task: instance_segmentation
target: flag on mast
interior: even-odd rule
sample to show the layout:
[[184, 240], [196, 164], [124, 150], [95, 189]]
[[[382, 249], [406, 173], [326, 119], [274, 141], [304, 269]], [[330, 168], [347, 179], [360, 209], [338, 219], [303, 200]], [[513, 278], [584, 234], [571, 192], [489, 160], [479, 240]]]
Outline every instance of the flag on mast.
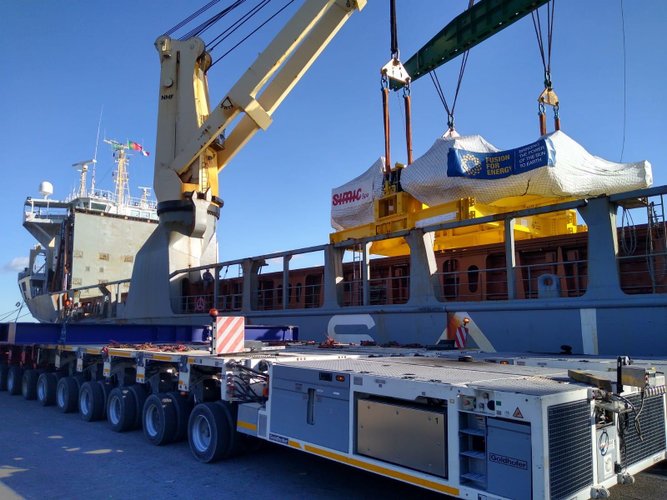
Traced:
[[127, 140], [127, 147], [130, 149], [141, 152], [143, 156], [147, 157], [151, 154], [150, 153], [144, 149], [142, 145], [136, 142]]

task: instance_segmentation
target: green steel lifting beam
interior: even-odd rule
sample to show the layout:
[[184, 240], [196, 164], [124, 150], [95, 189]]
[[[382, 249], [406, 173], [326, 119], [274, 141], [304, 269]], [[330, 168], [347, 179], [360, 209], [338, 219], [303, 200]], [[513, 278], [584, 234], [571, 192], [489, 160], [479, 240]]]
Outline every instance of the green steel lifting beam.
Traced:
[[[549, 0], [482, 0], [455, 18], [417, 52], [404, 63], [404, 68], [410, 76], [412, 82], [461, 54], [515, 22], [546, 3]], [[400, 89], [403, 85], [399, 82], [391, 81], [392, 89]]]

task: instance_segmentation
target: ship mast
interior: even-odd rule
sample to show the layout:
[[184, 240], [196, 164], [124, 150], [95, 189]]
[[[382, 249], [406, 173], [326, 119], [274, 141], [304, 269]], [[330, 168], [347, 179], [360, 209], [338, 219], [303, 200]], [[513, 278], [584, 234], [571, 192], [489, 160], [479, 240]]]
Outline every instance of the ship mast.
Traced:
[[[95, 165], [96, 161], [95, 159], [91, 159], [73, 164], [72, 166], [76, 168], [81, 168], [78, 170], [80, 173], [80, 180], [78, 193], [78, 197], [83, 198], [88, 195], [87, 186], [87, 174], [89, 165]], [[93, 181], [94, 183], [94, 176]]]
[[115, 181], [115, 196], [118, 207], [126, 205], [126, 200], [129, 200], [129, 179], [127, 167], [129, 161], [124, 148], [116, 151], [116, 161], [117, 167]]
[[129, 177], [128, 170], [129, 158], [126, 152], [131, 147], [126, 143], [124, 144], [112, 139], [104, 139], [104, 142], [111, 145], [114, 151], [114, 156], [117, 167], [115, 174], [115, 178], [114, 182], [115, 186], [115, 191], [114, 196], [118, 207], [126, 205], [130, 198], [129, 187]]

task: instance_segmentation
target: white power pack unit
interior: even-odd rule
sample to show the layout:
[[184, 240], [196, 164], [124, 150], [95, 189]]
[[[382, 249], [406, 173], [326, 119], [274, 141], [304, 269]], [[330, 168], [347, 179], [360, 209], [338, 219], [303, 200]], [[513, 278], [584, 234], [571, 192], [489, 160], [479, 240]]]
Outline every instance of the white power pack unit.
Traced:
[[240, 406], [237, 430], [297, 449], [435, 491], [463, 498], [585, 498], [606, 495], [607, 489], [665, 457], [665, 394], [647, 397], [638, 392], [612, 396], [628, 403], [622, 412], [611, 411], [602, 391], [568, 379], [566, 370], [476, 362], [462, 362], [434, 357], [380, 357], [353, 359], [333, 359], [277, 363], [270, 370], [269, 400], [265, 406]]

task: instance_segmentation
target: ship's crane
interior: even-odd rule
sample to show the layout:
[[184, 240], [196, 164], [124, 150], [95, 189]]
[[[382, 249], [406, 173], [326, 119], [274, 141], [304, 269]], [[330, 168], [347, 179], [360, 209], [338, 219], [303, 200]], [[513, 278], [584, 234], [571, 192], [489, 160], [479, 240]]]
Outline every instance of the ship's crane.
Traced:
[[[136, 256], [130, 295], [124, 313], [130, 319], [146, 320], [151, 317], [164, 317], [168, 308], [177, 313], [181, 306], [171, 303], [171, 297], [181, 296], [183, 283], [171, 280], [170, 275], [179, 269], [208, 265], [217, 262], [217, 243], [215, 229], [222, 202], [218, 196], [218, 174], [258, 130], [269, 128], [274, 112], [322, 51], [353, 13], [364, 8], [367, 0], [307, 0], [219, 103], [211, 109], [209, 102], [207, 73], [212, 61], [203, 41], [196, 37], [183, 40], [162, 36], [157, 39], [156, 46], [161, 62], [158, 121], [154, 175], [154, 188], [158, 202], [159, 226]], [[484, 0], [457, 18], [405, 64], [413, 80], [466, 50], [542, 5], [546, 0]], [[201, 276], [194, 274], [188, 279], [199, 282]]]
[[[193, 38], [181, 41], [165, 36], [159, 37], [156, 44], [161, 63], [158, 121], [154, 181], [160, 224], [137, 255], [133, 272], [131, 292], [125, 313], [128, 318], [146, 319], [146, 315], [160, 317], [166, 308], [178, 309], [178, 305], [171, 304], [171, 297], [180, 295], [182, 283], [170, 281], [169, 276], [174, 270], [217, 262], [217, 244], [215, 228], [222, 202], [218, 196], [218, 174], [258, 130], [268, 128], [276, 109], [333, 37], [353, 13], [364, 8], [367, 0], [310, 0], [305, 2], [215, 108], [210, 108], [206, 73], [211, 65], [211, 57], [201, 39]], [[223, 143], [220, 139], [223, 130], [229, 130]], [[197, 281], [200, 276], [194, 275], [189, 279]]]

